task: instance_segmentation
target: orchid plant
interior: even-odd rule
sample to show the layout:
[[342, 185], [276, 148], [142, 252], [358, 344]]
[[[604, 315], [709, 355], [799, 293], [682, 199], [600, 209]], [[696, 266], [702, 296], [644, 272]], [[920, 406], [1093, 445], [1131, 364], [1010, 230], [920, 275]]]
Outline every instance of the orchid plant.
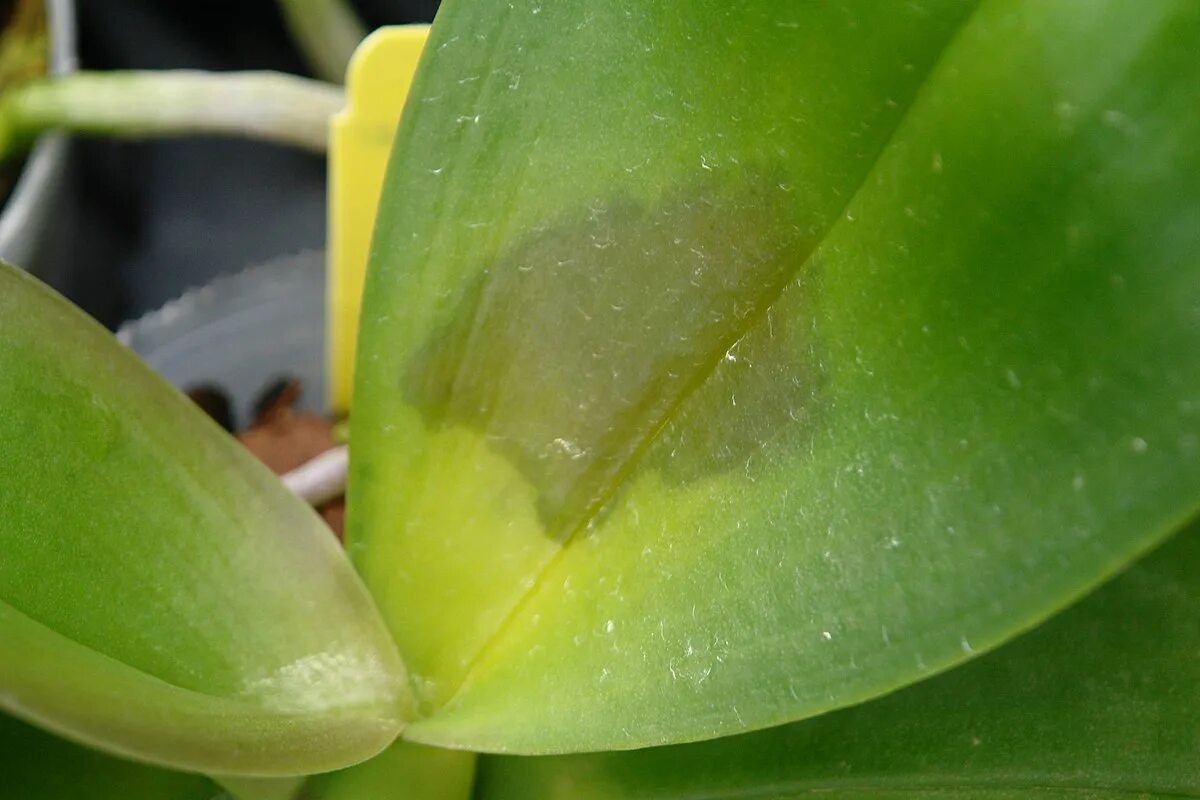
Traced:
[[28, 797], [212, 798], [357, 798], [1103, 798], [1200, 796], [1199, 537], [1188, 526], [1200, 507], [1200, 6], [1191, 0], [839, 0], [821, 3], [574, 0], [449, 0], [436, 21], [397, 136], [376, 226], [361, 326], [352, 419], [347, 547], [344, 553], [305, 505], [93, 323], [27, 276], [0, 271], [0, 709], [0, 795]]

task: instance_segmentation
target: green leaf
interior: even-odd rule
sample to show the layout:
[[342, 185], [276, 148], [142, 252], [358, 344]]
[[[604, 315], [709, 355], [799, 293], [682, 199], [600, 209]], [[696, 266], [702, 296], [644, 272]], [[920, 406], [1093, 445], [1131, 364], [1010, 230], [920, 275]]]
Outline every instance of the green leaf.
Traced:
[[992, 648], [1086, 592], [1195, 513], [1200, 499], [1196, 414], [1200, 401], [1200, 87], [1200, 4], [1187, 0], [796, 3], [462, 0], [443, 7], [399, 132], [373, 248], [356, 388], [350, 532], [352, 553], [405, 655], [424, 714], [404, 735], [428, 743], [523, 753], [624, 748], [705, 738], [782, 723], [879, 696]]
[[0, 627], [0, 709], [109, 751], [183, 769], [223, 774], [286, 775], [341, 767], [369, 757], [395, 738], [408, 704], [403, 667], [368, 595], [320, 519], [197, 409], [82, 313], [19, 270], [0, 264]]
[[947, 674], [873, 702], [801, 723], [713, 742], [624, 753], [538, 758], [497, 757], [481, 759], [478, 800], [625, 797], [661, 800], [672, 798], [915, 798], [1065, 798], [1200, 797], [1200, 703], [1194, 690], [1200, 683], [1200, 627], [1195, 624], [1200, 598], [1200, 525], [1193, 525], [1119, 578], [1042, 627], [995, 652]]
[[79, 798], [90, 800], [211, 800], [220, 794], [219, 788], [203, 776], [172, 772], [117, 759], [68, 742], [4, 715], [0, 715], [0, 796], [25, 800], [63, 800]]

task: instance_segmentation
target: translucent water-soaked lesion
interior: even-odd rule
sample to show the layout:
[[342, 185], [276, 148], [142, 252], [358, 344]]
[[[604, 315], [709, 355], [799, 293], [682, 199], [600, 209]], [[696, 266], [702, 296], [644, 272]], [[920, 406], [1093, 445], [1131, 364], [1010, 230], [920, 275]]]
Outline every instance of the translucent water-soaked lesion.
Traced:
[[820, 339], [811, 309], [819, 302], [820, 268], [815, 259], [808, 259], [780, 296], [732, 348], [673, 416], [644, 458], [643, 467], [656, 470], [669, 485], [680, 485], [720, 473], [735, 472], [752, 479], [777, 465], [772, 459], [779, 449], [794, 451], [805, 446], [817, 428], [828, 379]]
[[[704, 383], [720, 363], [738, 359], [737, 344], [748, 329], [760, 324], [785, 324], [765, 315], [815, 244], [816, 231], [797, 227], [793, 191], [761, 170], [732, 178], [708, 180], [650, 207], [625, 199], [576, 208], [554, 224], [531, 232], [484, 270], [451, 322], [431, 337], [402, 378], [406, 396], [431, 426], [464, 425], [479, 432], [493, 449], [511, 461], [539, 492], [538, 512], [550, 537], [565, 538], [597, 512], [645, 447], [695, 389]], [[692, 465], [680, 465], [680, 477], [693, 469], [723, 469], [740, 460], [762, 435], [761, 424], [795, 424], [812, 389], [801, 363], [787, 389], [767, 394], [757, 426], [726, 426], [720, 409], [711, 414], [711, 441], [704, 442]]]

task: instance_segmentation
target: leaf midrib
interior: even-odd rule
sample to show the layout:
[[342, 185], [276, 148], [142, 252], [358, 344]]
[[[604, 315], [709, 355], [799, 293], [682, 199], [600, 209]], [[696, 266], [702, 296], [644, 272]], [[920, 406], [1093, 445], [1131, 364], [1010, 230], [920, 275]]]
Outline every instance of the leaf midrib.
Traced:
[[908, 101], [843, 205], [833, 217], [833, 221], [804, 257], [774, 285], [763, 292], [764, 301], [742, 319], [741, 324], [709, 352], [705, 368], [696, 370], [694, 377], [683, 386], [674, 400], [669, 403], [656, 423], [648, 427], [647, 432], [591, 503], [580, 513], [578, 521], [563, 538], [560, 548], [542, 564], [536, 574], [493, 631], [484, 640], [469, 660], [455, 689], [443, 702], [417, 719], [436, 717], [439, 709], [453, 705], [464, 688], [469, 685], [480, 662], [493, 645], [502, 639], [542, 585], [544, 577], [563, 557], [580, 532], [586, 529], [618, 490], [653, 443], [686, 403], [708, 380], [716, 370], [726, 352], [761, 323], [792, 281], [812, 260], [832, 234], [844, 224], [847, 210], [852, 207], [905, 123], [948, 53], [977, 16], [980, 9], [992, 0], [975, 0], [974, 4], [949, 36], [909, 97]]

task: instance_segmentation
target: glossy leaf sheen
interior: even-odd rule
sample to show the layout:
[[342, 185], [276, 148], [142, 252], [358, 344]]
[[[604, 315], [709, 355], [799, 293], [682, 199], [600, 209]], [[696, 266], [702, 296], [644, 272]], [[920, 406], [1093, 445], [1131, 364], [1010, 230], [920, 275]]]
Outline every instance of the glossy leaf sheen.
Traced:
[[1039, 629], [970, 664], [880, 700], [812, 720], [719, 741], [625, 753], [535, 758], [492, 757], [481, 760], [477, 800], [574, 800], [724, 798], [835, 798], [839, 800], [942, 798], [946, 800], [1048, 798], [1108, 800], [1157, 797], [1200, 797], [1200, 702], [1194, 689], [1200, 682], [1200, 628], [1194, 623], [1200, 599], [1200, 526], [1193, 526], [1116, 580]]
[[403, 668], [369, 597], [320, 519], [199, 411], [93, 322], [32, 278], [0, 264], [0, 641], [0, 709], [111, 751], [162, 764], [220, 774], [296, 774], [344, 766], [379, 752], [398, 733], [407, 702]]
[[624, 3], [450, 2], [442, 10], [401, 126], [376, 233], [357, 376], [350, 534], [352, 552], [404, 653], [425, 715], [405, 735], [426, 743], [525, 753], [634, 747], [704, 738], [786, 722], [874, 697], [965, 660], [1045, 618], [1176, 528], [1200, 503], [1195, 412], [1200, 387], [1200, 125], [1200, 6], [1188, 0], [1057, 2]]

